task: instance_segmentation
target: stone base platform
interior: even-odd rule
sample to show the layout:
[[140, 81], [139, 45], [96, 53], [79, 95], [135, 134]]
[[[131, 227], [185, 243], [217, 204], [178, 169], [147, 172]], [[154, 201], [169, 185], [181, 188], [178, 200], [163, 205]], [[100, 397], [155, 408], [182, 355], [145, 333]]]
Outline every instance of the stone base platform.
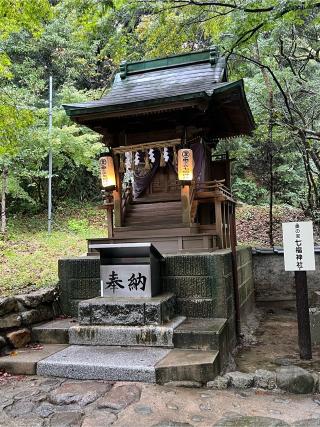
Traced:
[[75, 345], [126, 346], [166, 347], [170, 348], [174, 347], [173, 339], [174, 331], [185, 319], [185, 317], [179, 316], [162, 325], [125, 326], [121, 325], [114, 326], [110, 325], [83, 325], [71, 326], [69, 329], [69, 343]]
[[8, 373], [15, 375], [35, 375], [38, 362], [42, 360], [47, 358], [55, 353], [59, 352], [68, 346], [61, 344], [45, 344], [40, 348], [34, 347], [36, 348], [29, 347], [15, 350], [16, 355], [9, 355], [0, 357], [0, 369]]
[[95, 346], [79, 346], [73, 345], [39, 362], [36, 369], [38, 375], [78, 379], [94, 379], [118, 381], [139, 381], [162, 384], [171, 381], [194, 381], [205, 383], [215, 377], [220, 371], [218, 351], [183, 350], [179, 349], [170, 350], [162, 348], [154, 348]]
[[169, 353], [168, 349], [150, 348], [146, 349], [142, 348], [95, 346], [69, 346], [68, 348], [38, 363], [37, 370], [38, 375], [78, 379], [95, 379], [108, 380], [129, 381], [156, 382], [155, 365]]
[[158, 325], [167, 322], [174, 317], [175, 305], [175, 297], [171, 292], [150, 298], [136, 298], [104, 297], [94, 298], [80, 302], [79, 307], [79, 325], [131, 325], [135, 326], [146, 325]]

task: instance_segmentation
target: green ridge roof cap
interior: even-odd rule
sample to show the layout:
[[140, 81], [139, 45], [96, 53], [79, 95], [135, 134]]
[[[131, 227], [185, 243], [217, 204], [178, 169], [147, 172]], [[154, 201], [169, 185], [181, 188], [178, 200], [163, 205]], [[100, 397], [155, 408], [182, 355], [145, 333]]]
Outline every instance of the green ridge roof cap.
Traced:
[[206, 62], [210, 62], [211, 65], [215, 65], [219, 56], [219, 52], [217, 47], [213, 45], [210, 49], [194, 52], [168, 56], [145, 61], [129, 62], [123, 61], [120, 66], [120, 78], [125, 80], [126, 76], [138, 73], [170, 68], [175, 67], [183, 66], [191, 64]]

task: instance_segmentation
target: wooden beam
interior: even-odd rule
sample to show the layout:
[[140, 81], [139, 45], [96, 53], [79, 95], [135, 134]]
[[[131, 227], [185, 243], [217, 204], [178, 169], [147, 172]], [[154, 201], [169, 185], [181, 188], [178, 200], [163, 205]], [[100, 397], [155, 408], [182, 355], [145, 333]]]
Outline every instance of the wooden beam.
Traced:
[[121, 146], [112, 150], [116, 154], [128, 152], [144, 151], [144, 150], [152, 148], [159, 148], [170, 147], [175, 146], [181, 143], [181, 139], [176, 139], [172, 140], [162, 141], [158, 141], [142, 144], [131, 145], [125, 146]]

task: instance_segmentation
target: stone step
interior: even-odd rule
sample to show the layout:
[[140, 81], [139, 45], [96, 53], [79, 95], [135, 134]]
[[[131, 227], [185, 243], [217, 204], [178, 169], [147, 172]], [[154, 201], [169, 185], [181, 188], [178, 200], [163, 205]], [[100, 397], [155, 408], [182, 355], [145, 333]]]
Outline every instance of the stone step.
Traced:
[[37, 324], [32, 326], [32, 341], [44, 344], [69, 344], [69, 328], [75, 326], [78, 322], [74, 319], [67, 318], [65, 319], [59, 319], [48, 322]]
[[140, 381], [152, 383], [156, 382], [156, 371], [155, 367], [158, 362], [168, 355], [169, 349], [155, 348], [92, 346], [80, 346], [72, 345], [62, 351], [51, 356], [46, 359], [39, 362], [37, 366], [37, 375], [77, 379], [91, 379], [121, 381]]
[[174, 317], [175, 303], [175, 297], [172, 293], [161, 294], [161, 295], [149, 298], [137, 298], [103, 297], [82, 301], [79, 305], [79, 325], [131, 325], [135, 326], [148, 325], [157, 325], [165, 323]]
[[174, 330], [173, 341], [175, 348], [193, 349], [206, 351], [215, 350], [219, 350], [219, 361], [221, 369], [227, 362], [228, 358], [228, 336], [227, 319], [223, 318], [216, 318], [212, 319], [206, 318], [188, 318], [183, 322]]
[[35, 375], [36, 373], [37, 363], [43, 359], [47, 358], [53, 354], [59, 352], [67, 347], [65, 344], [46, 344], [39, 346], [31, 346], [15, 350], [15, 355], [7, 355], [0, 357], [0, 371], [4, 371], [10, 374], [17, 375]]
[[37, 375], [77, 379], [89, 379], [119, 381], [140, 381], [152, 383], [157, 382], [161, 384], [172, 381], [195, 381], [203, 383], [213, 379], [219, 372], [219, 360], [217, 351], [181, 350], [171, 350], [159, 348], [120, 347], [100, 346], [81, 346], [73, 345], [39, 362], [37, 368]]
[[175, 328], [173, 338], [174, 347], [177, 348], [196, 349], [203, 350], [219, 350], [226, 345], [227, 319], [221, 318], [215, 318], [211, 319], [207, 318], [188, 318]]
[[108, 326], [89, 326], [79, 325], [70, 327], [69, 332], [69, 343], [76, 345], [110, 346], [133, 346], [156, 347], [162, 347], [173, 348], [173, 341], [174, 331], [185, 319], [185, 317], [177, 317], [162, 325], [127, 326], [116, 326], [112, 325]]
[[219, 351], [210, 351], [190, 350], [174, 349], [156, 365], [156, 381], [158, 384], [162, 384], [174, 381], [189, 381], [198, 382], [203, 384], [214, 379], [220, 372]]

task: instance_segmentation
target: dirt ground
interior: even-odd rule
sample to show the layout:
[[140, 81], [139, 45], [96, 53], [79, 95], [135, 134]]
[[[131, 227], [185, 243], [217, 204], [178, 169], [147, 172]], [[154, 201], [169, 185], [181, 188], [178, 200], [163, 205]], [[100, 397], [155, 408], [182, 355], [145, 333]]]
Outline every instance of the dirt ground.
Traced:
[[313, 359], [309, 361], [300, 360], [299, 354], [297, 322], [296, 313], [294, 308], [283, 309], [279, 308], [261, 307], [260, 311], [261, 319], [260, 323], [257, 329], [253, 334], [254, 338], [250, 346], [245, 346], [237, 355], [235, 359], [237, 369], [243, 372], [253, 372], [257, 369], [275, 370], [281, 365], [289, 365], [293, 364], [309, 370], [320, 371], [320, 346], [313, 346], [312, 351], [313, 355]]

